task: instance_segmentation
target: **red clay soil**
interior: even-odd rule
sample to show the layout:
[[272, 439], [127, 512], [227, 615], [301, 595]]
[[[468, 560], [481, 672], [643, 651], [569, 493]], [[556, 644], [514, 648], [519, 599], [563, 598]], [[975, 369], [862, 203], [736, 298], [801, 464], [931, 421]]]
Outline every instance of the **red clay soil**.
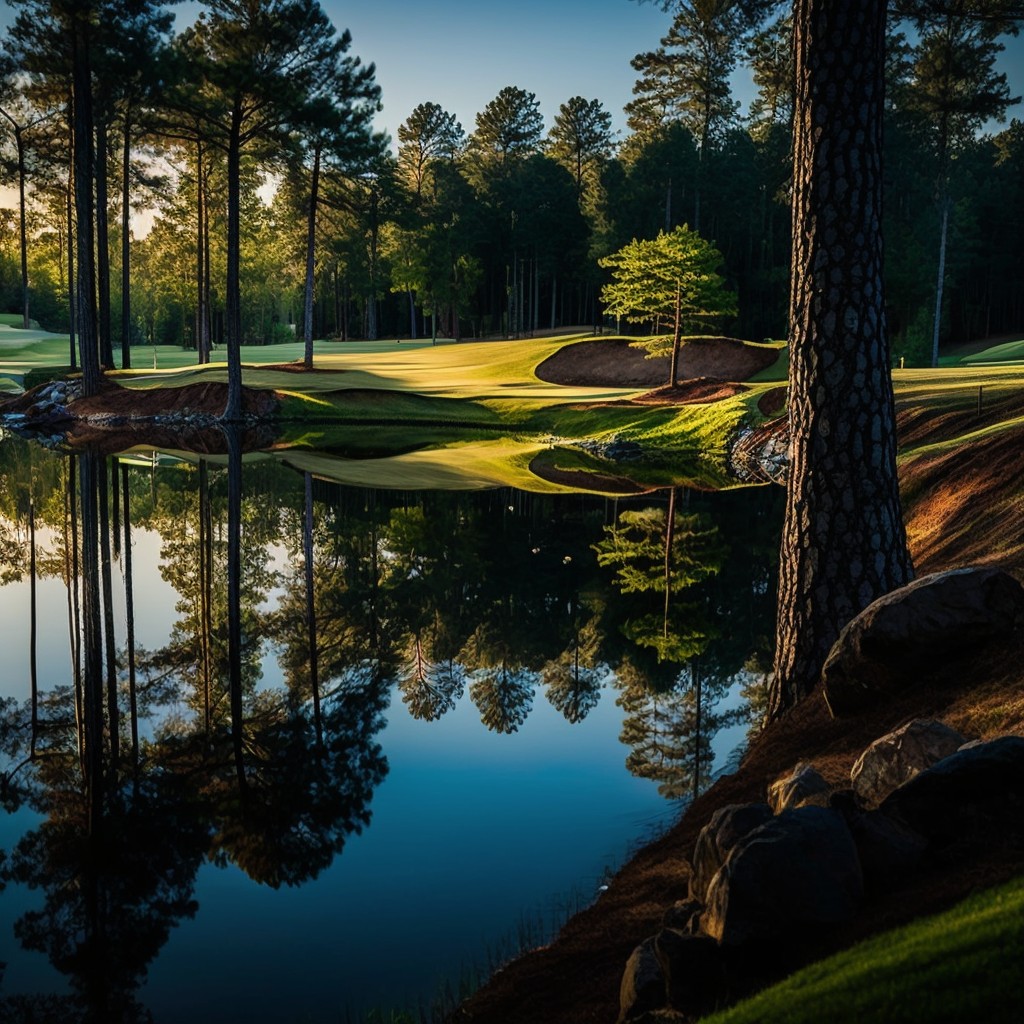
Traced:
[[679, 380], [675, 385], [665, 385], [648, 392], [632, 400], [636, 404], [666, 405], [671, 404], [709, 404], [749, 390], [742, 384], [707, 378]]
[[[800, 761], [810, 761], [836, 786], [847, 785], [852, 762], [872, 740], [913, 717], [939, 717], [971, 738], [1024, 732], [1024, 637], [1016, 635], [981, 656], [964, 656], [923, 675], [916, 687], [879, 709], [834, 721], [816, 692], [786, 717], [768, 727], [753, 744], [739, 771], [715, 783], [665, 836], [641, 850], [619, 873], [594, 905], [571, 919], [553, 942], [506, 965], [452, 1018], [460, 1024], [610, 1024], [618, 1014], [618, 989], [626, 959], [639, 942], [658, 931], [664, 910], [687, 893], [687, 864], [698, 832], [718, 806], [765, 799], [766, 785]], [[1021, 429], [904, 467], [901, 477], [912, 553], [919, 573], [979, 562], [998, 564], [1024, 578], [1024, 508], [1020, 482], [1024, 477], [1024, 433]], [[1020, 874], [1024, 860], [1020, 840], [999, 833], [964, 836], [898, 888], [871, 900], [854, 923], [814, 950], [796, 950], [782, 971], [910, 919], [948, 907], [972, 892]], [[747, 975], [746, 984], [753, 987], [772, 979]]]
[[[642, 349], [634, 347], [628, 340], [595, 338], [563, 347], [537, 367], [536, 375], [545, 382], [571, 386], [613, 387], [618, 386], [654, 387], [665, 384], [669, 375], [670, 360], [667, 356], [649, 359]], [[695, 338], [686, 341], [681, 348], [678, 372], [679, 379], [707, 378], [719, 381], [745, 381], [777, 360], [779, 351], [769, 346], [750, 346], [736, 339], [723, 338]]]
[[766, 417], [778, 416], [785, 407], [788, 395], [788, 388], [784, 386], [780, 386], [769, 389], [758, 399], [758, 409]]
[[[182, 449], [201, 454], [224, 454], [227, 450], [227, 440], [222, 430], [215, 426], [191, 425], [180, 418], [190, 413], [203, 417], [217, 417], [224, 411], [227, 395], [227, 384], [214, 382], [148, 389], [125, 388], [105, 378], [97, 395], [74, 400], [67, 407], [68, 413], [75, 418], [66, 438], [67, 446], [77, 449], [89, 448], [104, 453], [121, 452], [138, 444], [169, 449]], [[264, 418], [269, 426], [277, 401], [272, 391], [244, 388], [242, 405], [244, 413]], [[247, 451], [265, 447], [269, 429], [250, 428], [242, 436], [242, 448]], [[29, 392], [12, 400], [3, 407], [14, 412], [33, 403], [34, 396]], [[153, 421], [155, 417], [179, 417], [178, 422], [162, 423]], [[96, 421], [95, 417], [117, 417], [114, 422]]]

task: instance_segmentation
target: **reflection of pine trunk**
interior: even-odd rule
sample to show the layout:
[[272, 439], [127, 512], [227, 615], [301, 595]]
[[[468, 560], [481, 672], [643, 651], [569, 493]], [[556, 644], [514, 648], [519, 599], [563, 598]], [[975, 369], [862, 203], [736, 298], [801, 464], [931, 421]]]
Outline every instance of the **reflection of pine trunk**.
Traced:
[[68, 613], [69, 640], [75, 695], [75, 710], [77, 739], [80, 759], [84, 756], [84, 726], [81, 657], [80, 606], [78, 588], [79, 568], [78, 521], [77, 511], [76, 456], [69, 456], [66, 492], [66, 503], [64, 525], [65, 575]]
[[82, 674], [84, 733], [84, 763], [88, 800], [90, 829], [99, 819], [102, 804], [103, 718], [102, 644], [103, 638], [100, 590], [98, 494], [98, 465], [101, 459], [93, 453], [83, 453], [79, 458], [81, 494], [82, 560], [82, 608], [83, 670]]
[[97, 486], [99, 513], [100, 565], [106, 662], [106, 684], [111, 763], [115, 771], [119, 757], [119, 716], [116, 669], [116, 652], [114, 632], [113, 596], [111, 561], [110, 524], [108, 501], [108, 469], [106, 459], [97, 457]]
[[199, 628], [203, 690], [204, 722], [204, 731], [208, 741], [211, 733], [211, 656], [210, 641], [212, 626], [211, 601], [212, 577], [212, 536], [209, 491], [208, 465], [205, 459], [199, 461], [199, 490], [198, 501], [199, 523], [199, 548], [198, 557], [199, 579]]
[[228, 633], [228, 654], [231, 731], [236, 773], [240, 791], [244, 795], [246, 788], [243, 754], [243, 708], [241, 647], [242, 639], [240, 589], [241, 577], [241, 527], [242, 455], [240, 430], [228, 427], [225, 431], [227, 437], [229, 458], [228, 467], [228, 546], [227, 573]]
[[669, 501], [666, 522], [664, 557], [664, 591], [665, 589], [663, 616], [663, 638], [667, 640], [669, 631], [669, 620], [673, 547], [674, 543], [676, 492], [676, 488], [669, 488]]
[[702, 678], [696, 656], [690, 663], [691, 683], [694, 691], [695, 705], [694, 769], [693, 767], [692, 794], [694, 801], [699, 796], [701, 763], [702, 721], [702, 694], [701, 690]]
[[120, 515], [121, 499], [120, 476], [114, 462], [114, 469], [110, 479], [112, 526], [111, 534], [113, 549], [113, 555], [115, 559], [120, 558], [121, 544], [121, 519]]
[[314, 596], [313, 495], [311, 474], [307, 472], [305, 476], [305, 509], [303, 529], [303, 544], [305, 568], [306, 612], [308, 634], [310, 677], [312, 693], [317, 749], [319, 753], [323, 746], [323, 736], [318, 671], [318, 654], [316, 616]]
[[129, 491], [129, 469], [127, 465], [122, 465], [122, 488], [124, 507], [123, 519], [124, 527], [124, 572], [126, 623], [126, 633], [130, 724], [131, 730], [131, 755], [133, 778], [137, 786], [138, 776], [139, 748], [135, 648], [133, 576]]
[[30, 495], [29, 508], [30, 574], [30, 668], [31, 714], [30, 758], [35, 758], [38, 726], [38, 686], [37, 663], [37, 595], [36, 590], [37, 572], [34, 503]]

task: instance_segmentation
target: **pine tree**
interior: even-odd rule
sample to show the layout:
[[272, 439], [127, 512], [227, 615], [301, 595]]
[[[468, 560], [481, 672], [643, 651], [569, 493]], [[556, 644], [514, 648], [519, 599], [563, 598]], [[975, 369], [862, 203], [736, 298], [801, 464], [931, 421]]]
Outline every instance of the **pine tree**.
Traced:
[[[715, 247], [684, 225], [669, 233], [660, 232], [654, 240], [634, 240], [617, 252], [598, 261], [600, 266], [611, 270], [613, 281], [602, 288], [601, 298], [607, 312], [634, 322], [672, 320], [674, 327], [670, 350], [671, 358], [669, 384], [673, 386], [677, 383], [678, 361], [684, 327], [705, 323], [736, 313], [735, 296], [725, 288], [725, 283], [718, 271], [723, 259]], [[653, 337], [641, 343], [652, 357], [663, 355], [669, 347], [662, 337]]]

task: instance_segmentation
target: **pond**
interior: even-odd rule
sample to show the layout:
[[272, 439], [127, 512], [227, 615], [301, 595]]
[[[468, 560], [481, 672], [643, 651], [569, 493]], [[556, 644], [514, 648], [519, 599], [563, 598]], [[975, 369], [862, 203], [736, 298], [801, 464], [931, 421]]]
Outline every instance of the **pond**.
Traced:
[[621, 498], [578, 493], [533, 494], [505, 489], [442, 492], [344, 487], [259, 458], [61, 455], [6, 438], [0, 442], [0, 612], [6, 665], [0, 683], [1, 1008], [15, 1020], [333, 1022], [450, 1002], [516, 950], [545, 941], [573, 911], [590, 903], [631, 850], [665, 826], [743, 741], [747, 725], [737, 692], [757, 680], [770, 648], [781, 490], [763, 487], [708, 495], [679, 488]]

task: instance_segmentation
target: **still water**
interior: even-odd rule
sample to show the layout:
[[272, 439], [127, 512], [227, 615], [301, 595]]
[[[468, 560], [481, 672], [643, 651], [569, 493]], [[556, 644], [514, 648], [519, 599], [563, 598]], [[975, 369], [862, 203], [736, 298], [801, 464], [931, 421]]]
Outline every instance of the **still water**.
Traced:
[[351, 489], [261, 461], [57, 456], [8, 438], [0, 443], [0, 608], [5, 668], [0, 677], [0, 878], [0, 1017], [13, 1020], [339, 1022], [384, 1009], [444, 1004], [519, 947], [544, 941], [571, 912], [591, 901], [633, 847], [665, 826], [744, 738], [737, 690], [757, 677], [769, 646], [779, 494], [763, 488], [708, 496], [680, 490], [616, 499], [581, 494], [535, 495], [505, 490], [442, 493]]

